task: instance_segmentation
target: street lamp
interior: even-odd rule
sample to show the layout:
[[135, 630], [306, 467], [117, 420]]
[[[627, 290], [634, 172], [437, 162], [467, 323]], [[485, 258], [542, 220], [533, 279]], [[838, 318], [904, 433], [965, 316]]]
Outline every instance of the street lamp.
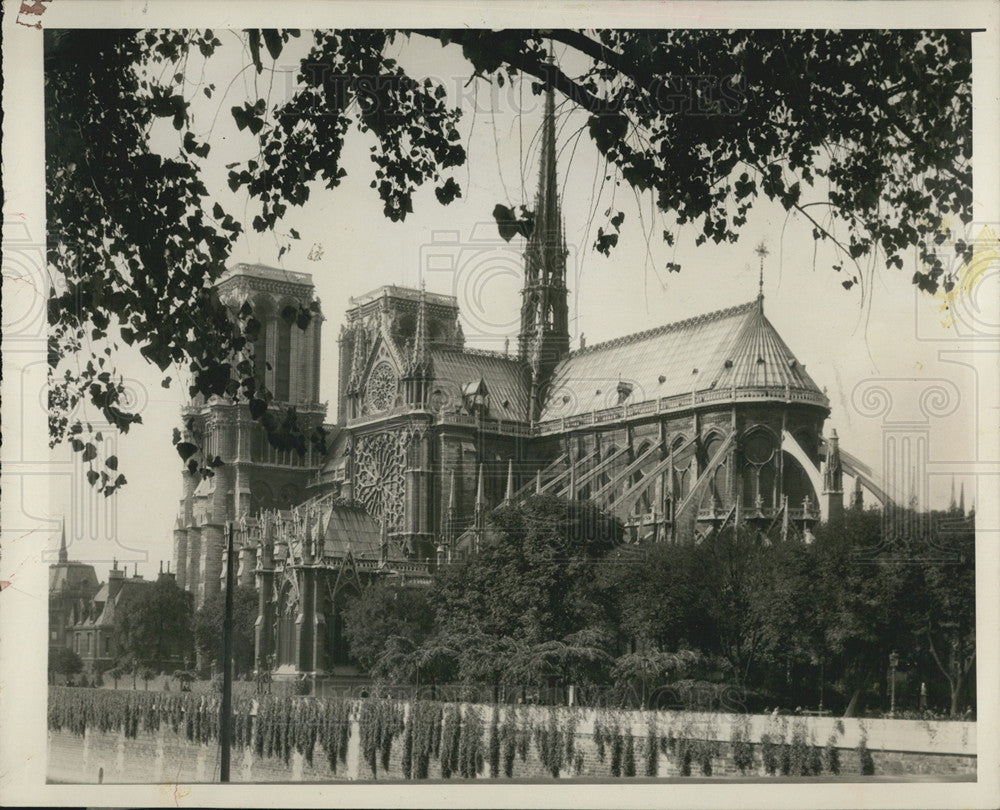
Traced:
[[894, 716], [895, 712], [895, 675], [899, 660], [899, 655], [894, 651], [889, 654], [890, 676], [890, 697], [891, 701], [890, 710], [890, 716]]

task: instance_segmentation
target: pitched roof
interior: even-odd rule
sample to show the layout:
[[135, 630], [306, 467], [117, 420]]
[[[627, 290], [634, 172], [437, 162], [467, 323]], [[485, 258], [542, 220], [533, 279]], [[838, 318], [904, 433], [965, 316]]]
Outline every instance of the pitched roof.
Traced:
[[482, 377], [488, 390], [490, 399], [490, 417], [504, 420], [523, 421], [527, 419], [529, 386], [527, 367], [515, 358], [493, 352], [432, 346], [430, 350], [433, 366], [433, 382], [431, 388], [431, 402], [443, 400], [448, 408], [461, 407], [463, 391], [470, 384], [477, 384]]
[[[286, 532], [278, 540], [288, 544], [292, 562], [299, 563], [302, 559], [302, 544], [306, 537], [307, 525], [320, 525], [323, 550], [323, 558], [345, 558], [349, 551], [355, 559], [379, 560], [381, 556], [381, 531], [376, 521], [359, 503], [347, 502], [333, 497], [332, 493], [325, 493], [310, 499], [282, 514], [286, 522]], [[388, 551], [388, 561], [405, 561], [405, 556], [390, 539]]]
[[821, 392], [764, 315], [762, 301], [758, 300], [591, 346], [574, 352], [556, 368], [541, 419], [552, 419], [597, 411], [627, 402], [631, 404], [703, 390], [768, 386]]

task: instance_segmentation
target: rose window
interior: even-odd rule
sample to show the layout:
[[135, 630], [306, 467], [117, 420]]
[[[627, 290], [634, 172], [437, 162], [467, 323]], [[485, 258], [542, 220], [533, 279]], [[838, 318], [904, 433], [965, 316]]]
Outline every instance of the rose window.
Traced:
[[356, 497], [379, 525], [384, 519], [388, 530], [401, 526], [403, 517], [404, 472], [409, 435], [399, 432], [362, 437], [358, 441], [355, 458], [356, 470]]
[[370, 409], [374, 411], [386, 411], [393, 403], [397, 389], [397, 376], [388, 362], [382, 362], [375, 366], [368, 378], [365, 388], [365, 399]]

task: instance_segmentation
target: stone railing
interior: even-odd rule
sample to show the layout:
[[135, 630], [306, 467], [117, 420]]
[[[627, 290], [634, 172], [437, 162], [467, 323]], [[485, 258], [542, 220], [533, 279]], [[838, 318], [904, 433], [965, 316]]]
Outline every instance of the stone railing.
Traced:
[[409, 415], [433, 416], [436, 424], [468, 427], [495, 434], [523, 437], [551, 435], [581, 428], [615, 423], [688, 410], [704, 405], [723, 403], [774, 401], [829, 407], [827, 396], [814, 391], [776, 386], [760, 386], [743, 388], [711, 389], [621, 405], [547, 420], [531, 425], [527, 423], [479, 417], [458, 411], [438, 412], [405, 406], [398, 406], [380, 413], [347, 419], [348, 427], [362, 427], [398, 416]]
[[804, 389], [793, 389], [787, 386], [761, 386], [743, 388], [709, 389], [630, 404], [624, 403], [618, 406], [543, 421], [534, 426], [535, 435], [548, 435], [578, 428], [619, 422], [691, 409], [701, 405], [729, 402], [777, 401], [829, 407], [829, 399], [821, 393]]

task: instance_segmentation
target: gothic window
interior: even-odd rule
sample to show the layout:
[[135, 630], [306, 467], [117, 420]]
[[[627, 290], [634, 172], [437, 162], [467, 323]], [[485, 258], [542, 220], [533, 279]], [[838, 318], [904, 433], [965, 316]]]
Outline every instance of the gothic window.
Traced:
[[382, 361], [372, 369], [365, 386], [365, 401], [369, 409], [376, 412], [384, 411], [392, 407], [397, 391], [397, 377], [392, 367], [388, 362]]
[[281, 318], [276, 321], [276, 348], [275, 371], [275, 387], [274, 394], [276, 399], [282, 401], [290, 401], [291, 361], [291, 324]]
[[742, 501], [747, 508], [773, 508], [775, 504], [774, 497], [776, 475], [775, 440], [768, 432], [758, 429], [743, 440]]
[[[634, 505], [633, 510], [634, 514], [642, 514], [648, 512], [650, 507], [650, 494], [647, 487], [646, 491], [641, 494]], [[632, 473], [630, 485], [634, 487], [640, 486], [642, 480], [645, 476], [641, 468]], [[638, 449], [635, 455], [637, 459], [647, 452], [650, 446], [649, 442], [643, 442]]]
[[356, 496], [379, 525], [384, 519], [389, 530], [401, 527], [403, 516], [404, 475], [409, 436], [401, 431], [376, 434], [359, 438], [355, 455], [356, 477]]
[[[712, 476], [704, 498], [703, 504], [706, 508], [715, 505], [723, 506], [728, 503], [729, 499], [727, 495], [728, 465], [724, 460], [716, 469]], [[722, 437], [713, 433], [707, 440], [705, 444], [705, 457], [706, 463], [711, 463], [723, 443]]]
[[674, 458], [673, 462], [674, 470], [673, 476], [674, 480], [672, 496], [675, 503], [678, 504], [685, 499], [691, 490], [692, 462], [694, 455], [694, 446], [687, 443], [686, 437], [680, 436], [673, 441], [673, 452]]
[[259, 325], [259, 331], [256, 339], [253, 344], [253, 357], [254, 377], [258, 386], [266, 386], [266, 378], [268, 347], [268, 322], [273, 314], [273, 306], [269, 298], [265, 296], [258, 296], [253, 302], [254, 316]]
[[258, 481], [251, 484], [251, 497], [250, 514], [255, 515], [264, 509], [274, 508], [274, 496], [270, 486], [265, 481]]

